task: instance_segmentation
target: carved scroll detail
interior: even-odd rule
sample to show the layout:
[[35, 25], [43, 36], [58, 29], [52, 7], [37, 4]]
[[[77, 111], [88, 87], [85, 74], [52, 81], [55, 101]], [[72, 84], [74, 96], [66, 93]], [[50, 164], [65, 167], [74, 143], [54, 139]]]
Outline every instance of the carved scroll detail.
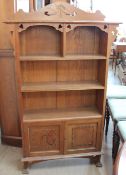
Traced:
[[70, 17], [78, 15], [77, 14], [75, 11], [75, 9], [67, 9], [64, 4], [52, 4], [54, 5], [50, 6], [48, 11], [44, 11], [46, 12], [44, 13], [46, 16], [50, 16], [57, 15], [61, 17], [65, 16], [64, 15], [68, 16], [72, 16]]
[[59, 135], [60, 134], [59, 131], [59, 126], [55, 126], [51, 125], [53, 126], [44, 126], [38, 127], [40, 126], [32, 127], [30, 130], [30, 138], [29, 136], [30, 142], [30, 150], [33, 151], [42, 151], [57, 150], [59, 149], [60, 140]]
[[68, 32], [76, 28], [78, 25], [74, 24], [67, 24], [65, 27], [65, 31]]
[[[74, 29], [76, 29], [74, 28], [81, 26], [79, 27], [84, 26], [93, 26], [93, 24], [67, 24], [65, 28], [65, 31], [68, 32]], [[96, 28], [97, 27], [103, 31], [107, 33], [109, 32], [109, 25], [108, 24], [104, 24], [98, 25], [100, 24], [95, 24]]]
[[26, 13], [21, 10], [20, 10], [6, 21], [6, 23], [23, 23], [33, 22], [31, 23], [38, 22], [49, 22], [51, 21], [56, 22], [54, 21], [63, 22], [69, 22], [79, 20], [86, 21], [104, 21], [105, 16], [99, 11], [97, 11], [93, 13], [84, 11], [69, 4], [70, 3], [62, 2], [57, 2], [46, 6], [43, 8], [37, 11], [32, 12], [28, 13]]
[[61, 23], [57, 24], [59, 23], [55, 24], [55, 23], [50, 24], [52, 23], [42, 23], [44, 24], [40, 23], [22, 23], [18, 24], [17, 28], [18, 26], [18, 32], [20, 32], [24, 31], [28, 28], [32, 26], [36, 26], [43, 25], [44, 27], [44, 25], [53, 27], [57, 30], [61, 32], [65, 31], [64, 30], [64, 24], [59, 24]]
[[107, 24], [103, 24], [101, 25], [97, 25], [97, 27], [98, 27], [103, 31], [107, 33], [108, 33], [109, 29], [109, 25]]
[[[34, 26], [45, 25], [54, 27], [55, 29], [61, 32], [63, 32], [65, 30], [67, 32], [68, 32], [74, 29], [79, 26], [85, 26], [85, 24], [70, 24], [72, 23], [68, 24], [65, 24], [65, 26], [62, 22], [61, 24], [59, 23], [60, 24], [56, 23], [21, 23], [19, 24], [18, 25], [18, 32], [21, 32], [25, 30], [29, 27]], [[101, 29], [101, 30], [107, 32], [108, 34], [109, 28], [107, 24], [103, 25], [96, 25], [97, 27]], [[117, 32], [115, 28], [113, 26], [113, 32], [112, 30], [113, 38]], [[90, 24], [86, 24], [86, 26], [93, 26]]]
[[43, 144], [45, 142], [46, 145], [53, 146], [54, 145], [55, 147], [56, 143], [56, 139], [57, 139], [56, 135], [55, 130], [48, 130], [48, 132], [46, 134], [42, 135], [42, 140], [41, 140]]

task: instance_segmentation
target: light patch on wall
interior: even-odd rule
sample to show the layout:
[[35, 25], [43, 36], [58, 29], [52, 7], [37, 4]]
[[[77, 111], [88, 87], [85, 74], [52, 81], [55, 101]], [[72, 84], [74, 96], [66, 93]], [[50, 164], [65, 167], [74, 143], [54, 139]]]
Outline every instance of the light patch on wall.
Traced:
[[20, 8], [21, 9], [25, 12], [29, 12], [29, 0], [17, 0], [17, 12]]

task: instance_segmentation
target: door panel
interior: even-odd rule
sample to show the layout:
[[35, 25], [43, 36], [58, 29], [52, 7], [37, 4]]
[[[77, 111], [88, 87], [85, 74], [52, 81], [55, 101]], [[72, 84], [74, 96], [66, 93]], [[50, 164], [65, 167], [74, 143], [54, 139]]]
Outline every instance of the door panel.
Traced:
[[[25, 136], [23, 137], [25, 138], [24, 140], [25, 144], [24, 144], [27, 148], [25, 155], [36, 156], [43, 156], [50, 155], [63, 154], [63, 149], [64, 145], [63, 140], [64, 136], [63, 131], [63, 124], [60, 122], [40, 122], [41, 123], [32, 124], [28, 124], [26, 123], [24, 128], [24, 132], [23, 132]], [[28, 145], [30, 146], [27, 146]]]
[[100, 139], [100, 125], [101, 119], [84, 119], [86, 120], [70, 121], [66, 123], [65, 136], [65, 154], [71, 153], [88, 152], [98, 151], [98, 147], [99, 147], [98, 143], [99, 143], [98, 139]]

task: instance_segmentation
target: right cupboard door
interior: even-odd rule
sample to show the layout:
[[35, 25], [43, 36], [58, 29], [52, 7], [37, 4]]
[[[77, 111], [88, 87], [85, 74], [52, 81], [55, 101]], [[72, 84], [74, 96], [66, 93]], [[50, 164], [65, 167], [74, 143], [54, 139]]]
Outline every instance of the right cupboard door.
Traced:
[[66, 126], [65, 133], [65, 154], [71, 154], [82, 153], [86, 153], [90, 152], [99, 151], [101, 146], [101, 120], [100, 118], [98, 119], [88, 119], [78, 120], [70, 121], [66, 122], [65, 128]]

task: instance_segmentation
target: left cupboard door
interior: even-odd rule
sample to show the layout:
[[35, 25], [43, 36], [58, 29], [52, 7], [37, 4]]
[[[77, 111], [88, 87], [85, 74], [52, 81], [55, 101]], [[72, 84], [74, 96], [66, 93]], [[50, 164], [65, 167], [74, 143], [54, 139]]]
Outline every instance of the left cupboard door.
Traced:
[[24, 157], [33, 156], [47, 156], [56, 155], [60, 155], [64, 154], [64, 124], [61, 122], [55, 121], [49, 122], [43, 121], [45, 122], [24, 122], [23, 125], [23, 147]]

